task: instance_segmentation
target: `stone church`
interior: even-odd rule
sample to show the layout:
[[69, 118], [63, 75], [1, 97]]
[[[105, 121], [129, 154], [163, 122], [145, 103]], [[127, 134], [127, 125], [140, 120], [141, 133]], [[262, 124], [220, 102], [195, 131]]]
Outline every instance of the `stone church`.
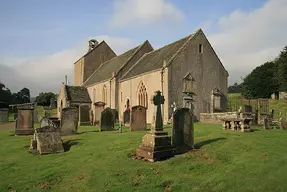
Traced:
[[[202, 30], [200, 29], [194, 33], [177, 41], [164, 46], [158, 49], [154, 49], [147, 39], [141, 44], [127, 51], [118, 56], [104, 40], [100, 44], [95, 40], [89, 40], [89, 49], [87, 53], [74, 63], [74, 85], [70, 86], [65, 84], [62, 85], [58, 100], [58, 114], [60, 117], [61, 109], [68, 106], [73, 105], [80, 107], [83, 105], [88, 106], [93, 112], [92, 114], [94, 122], [99, 121], [101, 111], [106, 107], [110, 107], [117, 110], [119, 115], [119, 120], [129, 123], [129, 111], [132, 106], [140, 105], [147, 107], [147, 122], [151, 124], [154, 108], [149, 99], [153, 96], [155, 91], [160, 90], [165, 98], [165, 102], [162, 110], [164, 123], [167, 123], [173, 112], [173, 106], [182, 107], [183, 103], [183, 89], [185, 82], [190, 83], [194, 94], [194, 114], [198, 120], [201, 113], [205, 113], [217, 111], [225, 111], [227, 106], [227, 93], [228, 73], [215, 52]], [[220, 95], [219, 100], [215, 101], [212, 95], [215, 91], [217, 95]]]

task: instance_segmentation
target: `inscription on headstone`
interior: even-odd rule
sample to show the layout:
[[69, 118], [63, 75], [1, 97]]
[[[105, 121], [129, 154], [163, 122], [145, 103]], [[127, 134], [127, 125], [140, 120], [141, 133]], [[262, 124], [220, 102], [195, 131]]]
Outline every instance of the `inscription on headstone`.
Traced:
[[146, 107], [142, 106], [133, 106], [131, 112], [131, 116], [130, 131], [133, 131], [146, 130], [147, 120]]
[[15, 128], [15, 135], [33, 135], [34, 133], [34, 108], [19, 108], [18, 111], [18, 117], [16, 121]]
[[63, 108], [61, 114], [61, 135], [70, 135], [75, 134], [77, 133], [78, 123], [78, 109], [74, 107], [65, 107], [67, 108]]

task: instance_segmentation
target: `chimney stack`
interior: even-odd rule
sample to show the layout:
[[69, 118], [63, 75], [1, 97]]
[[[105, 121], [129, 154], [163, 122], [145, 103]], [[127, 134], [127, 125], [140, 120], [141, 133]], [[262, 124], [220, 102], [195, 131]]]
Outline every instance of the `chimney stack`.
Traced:
[[88, 51], [90, 51], [95, 48], [98, 44], [98, 42], [94, 39], [92, 39], [88, 41]]

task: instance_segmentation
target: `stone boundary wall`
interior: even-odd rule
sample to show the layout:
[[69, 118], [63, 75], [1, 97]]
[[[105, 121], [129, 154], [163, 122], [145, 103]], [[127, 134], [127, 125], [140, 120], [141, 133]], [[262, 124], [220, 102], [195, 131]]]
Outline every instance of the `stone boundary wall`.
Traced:
[[203, 123], [217, 124], [221, 124], [222, 123], [220, 119], [221, 118], [226, 118], [224, 117], [233, 118], [237, 118], [237, 112], [225, 112], [221, 113], [200, 113], [200, 122]]

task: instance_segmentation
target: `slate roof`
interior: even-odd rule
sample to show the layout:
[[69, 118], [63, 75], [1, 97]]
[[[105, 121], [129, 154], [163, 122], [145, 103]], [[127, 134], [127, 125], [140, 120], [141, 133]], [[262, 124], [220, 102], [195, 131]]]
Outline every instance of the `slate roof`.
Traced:
[[129, 58], [133, 56], [133, 55], [142, 44], [138, 46], [129, 50], [126, 52], [116, 57], [111, 59], [112, 60], [107, 61], [100, 66], [84, 83], [83, 86], [88, 86], [92, 84], [97, 83], [102, 81], [107, 80], [111, 78], [113, 72], [117, 72], [129, 59]]
[[147, 72], [159, 69], [163, 67], [163, 61], [166, 60], [167, 64], [184, 44], [192, 37], [195, 33], [174, 42], [163, 47], [153, 51], [145, 54], [126, 74], [125, 73], [121, 79], [122, 80], [127, 79]]
[[76, 102], [87, 103], [91, 103], [91, 100], [89, 95], [88, 92], [87, 88], [80, 86], [71, 86], [65, 85], [65, 89], [67, 96], [67, 100], [69, 101]]

